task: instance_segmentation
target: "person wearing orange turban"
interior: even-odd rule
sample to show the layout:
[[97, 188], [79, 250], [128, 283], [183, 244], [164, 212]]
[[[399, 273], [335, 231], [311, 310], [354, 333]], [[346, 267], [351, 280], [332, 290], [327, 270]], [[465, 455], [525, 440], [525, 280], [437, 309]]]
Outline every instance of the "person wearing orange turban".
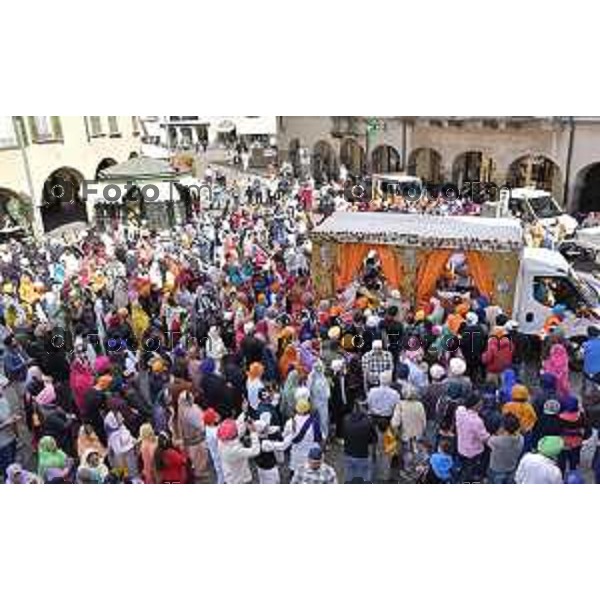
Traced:
[[285, 349], [279, 361], [279, 369], [282, 380], [286, 379], [290, 369], [293, 366], [298, 368], [299, 364], [298, 354], [296, 348], [290, 344]]
[[446, 324], [453, 335], [458, 335], [461, 326], [465, 321], [463, 316], [457, 312], [450, 314], [447, 318]]
[[356, 300], [356, 307], [361, 310], [364, 310], [368, 308], [368, 300], [369, 299], [364, 296], [362, 296]]
[[250, 366], [248, 372], [248, 377], [251, 379], [258, 379], [263, 376], [264, 370], [264, 366], [259, 362], [253, 362]]
[[97, 380], [96, 384], [96, 388], [101, 391], [105, 391], [109, 389], [112, 384], [113, 380], [112, 376], [110, 375], [101, 375]]
[[469, 311], [469, 305], [465, 303], [460, 303], [456, 308], [456, 312], [464, 318]]

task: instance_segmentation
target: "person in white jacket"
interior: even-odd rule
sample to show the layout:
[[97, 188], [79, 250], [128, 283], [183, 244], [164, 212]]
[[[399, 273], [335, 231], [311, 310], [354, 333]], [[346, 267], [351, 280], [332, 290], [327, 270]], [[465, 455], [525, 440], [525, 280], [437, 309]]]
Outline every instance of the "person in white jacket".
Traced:
[[405, 397], [396, 406], [391, 421], [391, 426], [393, 430], [398, 430], [400, 439], [402, 443], [403, 459], [403, 464], [405, 469], [410, 466], [411, 460], [415, 453], [417, 441], [423, 437], [426, 427], [426, 415], [424, 407], [419, 398], [417, 388], [408, 384], [405, 388]]
[[274, 449], [284, 451], [291, 447], [289, 467], [292, 475], [307, 462], [310, 449], [323, 441], [318, 413], [312, 411], [309, 399], [310, 393], [306, 387], [300, 387], [296, 392], [296, 415], [288, 420], [284, 428], [282, 442], [274, 444]]
[[[252, 483], [252, 473], [250, 469], [249, 460], [259, 455], [261, 449], [258, 435], [252, 422], [245, 424], [245, 414], [243, 413], [237, 420], [227, 419], [222, 422], [217, 431], [219, 455], [223, 472], [223, 476], [225, 484], [247, 484]], [[241, 438], [245, 431], [248, 427], [250, 444], [248, 448], [243, 444]]]
[[517, 469], [515, 476], [515, 483], [520, 484], [563, 484], [563, 478], [560, 470], [556, 463], [557, 459], [564, 447], [563, 439], [558, 436], [545, 436], [539, 442], [537, 448], [537, 453], [527, 453], [522, 457]]
[[203, 412], [203, 421], [205, 426], [206, 438], [206, 443], [216, 476], [216, 484], [225, 484], [223, 472], [218, 446], [218, 435], [219, 415], [213, 408], [209, 408]]

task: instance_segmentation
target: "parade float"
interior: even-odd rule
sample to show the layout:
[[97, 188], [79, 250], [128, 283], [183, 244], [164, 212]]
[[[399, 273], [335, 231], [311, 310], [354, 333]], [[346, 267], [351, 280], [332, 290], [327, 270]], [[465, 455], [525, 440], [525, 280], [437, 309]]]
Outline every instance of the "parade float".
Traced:
[[[557, 305], [565, 306], [564, 326], [567, 337], [586, 336], [589, 324], [598, 324], [598, 293], [575, 272], [561, 254], [551, 250], [525, 246], [522, 224], [515, 218], [447, 217], [385, 213], [337, 212], [312, 230], [312, 274], [316, 295], [320, 298], [330, 298], [356, 282], [360, 275], [367, 257], [376, 252], [387, 290], [396, 290], [414, 306], [423, 307], [433, 295], [452, 301], [461, 294], [483, 295], [518, 322], [524, 333], [538, 334]], [[452, 271], [452, 261], [459, 255], [461, 268], [466, 267], [468, 284], [458, 291], [445, 289], [444, 280], [460, 278], [461, 274]]]

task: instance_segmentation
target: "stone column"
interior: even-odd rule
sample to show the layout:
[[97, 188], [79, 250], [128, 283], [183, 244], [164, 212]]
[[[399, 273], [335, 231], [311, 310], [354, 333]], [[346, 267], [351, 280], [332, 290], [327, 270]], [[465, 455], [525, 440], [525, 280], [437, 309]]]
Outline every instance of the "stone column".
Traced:
[[33, 202], [33, 220], [32, 225], [33, 233], [36, 238], [41, 238], [44, 234], [44, 228], [41, 210], [43, 206]]

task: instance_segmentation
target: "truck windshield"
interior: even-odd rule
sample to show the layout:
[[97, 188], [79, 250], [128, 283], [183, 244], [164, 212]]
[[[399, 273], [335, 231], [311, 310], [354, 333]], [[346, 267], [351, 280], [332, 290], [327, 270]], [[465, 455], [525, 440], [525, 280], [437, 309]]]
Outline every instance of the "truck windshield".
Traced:
[[559, 217], [563, 213], [552, 197], [549, 195], [547, 196], [543, 196], [532, 198], [528, 198], [528, 201], [536, 217], [540, 219]]

